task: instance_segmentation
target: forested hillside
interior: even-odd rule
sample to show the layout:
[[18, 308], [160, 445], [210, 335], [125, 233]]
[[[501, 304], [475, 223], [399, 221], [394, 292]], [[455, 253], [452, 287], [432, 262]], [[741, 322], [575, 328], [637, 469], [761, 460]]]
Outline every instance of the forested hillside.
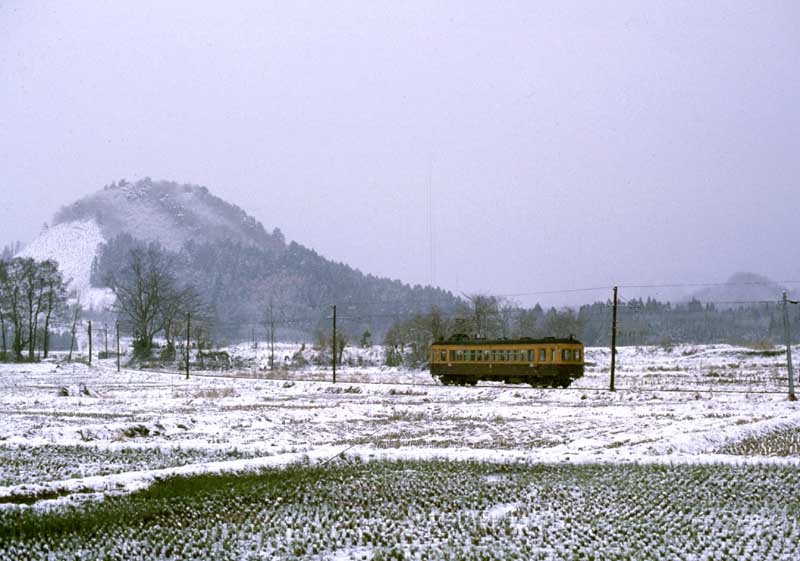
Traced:
[[263, 225], [240, 208], [214, 196], [205, 187], [146, 179], [133, 183], [122, 180], [59, 210], [53, 224], [90, 220], [97, 223], [105, 239], [92, 263], [91, 282], [94, 287], [109, 286], [110, 277], [125, 269], [133, 248], [156, 244], [165, 255], [173, 276], [183, 285], [192, 286], [200, 297], [213, 309], [213, 333], [226, 338], [248, 338], [254, 326], [264, 326], [271, 310], [280, 337], [312, 336], [319, 330], [330, 330], [331, 304], [338, 304], [341, 319], [340, 328], [343, 335], [355, 337], [369, 331], [379, 338], [397, 318], [427, 312], [434, 306], [447, 311], [454, 310], [459, 300], [448, 292], [437, 288], [416, 286], [363, 273], [345, 264], [333, 262], [296, 242], [287, 243], [278, 227], [268, 232]]
[[[282, 337], [312, 336], [317, 332], [330, 330], [331, 304], [337, 304], [340, 313], [339, 328], [344, 336], [354, 338], [369, 330], [378, 339], [397, 318], [427, 312], [434, 306], [447, 311], [454, 310], [459, 301], [451, 294], [438, 288], [414, 286], [365, 274], [344, 264], [326, 260], [314, 251], [292, 242], [279, 249], [267, 249], [226, 240], [217, 240], [200, 243], [188, 242], [178, 251], [163, 249], [175, 277], [185, 284], [192, 286], [214, 311], [214, 333], [229, 338], [248, 338], [254, 326], [266, 326], [271, 308], [277, 331]], [[145, 243], [123, 232], [103, 245], [92, 271], [92, 283], [104, 287], [115, 272], [123, 270], [131, 249]]]

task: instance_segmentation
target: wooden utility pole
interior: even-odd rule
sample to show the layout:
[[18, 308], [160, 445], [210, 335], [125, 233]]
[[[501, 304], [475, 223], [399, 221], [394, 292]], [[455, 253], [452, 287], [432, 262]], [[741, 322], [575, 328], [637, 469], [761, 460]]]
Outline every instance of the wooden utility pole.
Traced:
[[609, 391], [615, 391], [615, 367], [616, 345], [617, 315], [617, 305], [618, 287], [614, 285], [613, 290], [612, 321], [611, 346], [610, 386]]
[[187, 380], [189, 379], [190, 359], [190, 329], [191, 325], [190, 320], [190, 313], [187, 313], [187, 320], [186, 343], [186, 353], [185, 372], [185, 376]]
[[104, 323], [104, 340], [105, 358], [108, 358], [108, 332], [107, 325], [108, 324]]
[[332, 359], [333, 370], [332, 383], [336, 384], [336, 352], [337, 348], [336, 331], [336, 305], [333, 305], [333, 325], [332, 348], [333, 348]]
[[88, 363], [90, 367], [92, 364], [92, 322], [90, 319], [88, 322], [88, 330], [89, 348]]
[[121, 371], [120, 370], [120, 344], [119, 325], [119, 321], [116, 321], [115, 325], [116, 329], [116, 358], [117, 372]]
[[270, 333], [270, 371], [274, 370], [274, 329], [273, 306], [271, 299], [270, 301], [269, 313]]
[[794, 388], [793, 371], [791, 345], [790, 324], [788, 314], [788, 303], [796, 304], [798, 301], [789, 301], [787, 298], [787, 292], [783, 291], [783, 318], [785, 330], [785, 338], [787, 358], [788, 380], [788, 399], [791, 401], [796, 401], [797, 399]]

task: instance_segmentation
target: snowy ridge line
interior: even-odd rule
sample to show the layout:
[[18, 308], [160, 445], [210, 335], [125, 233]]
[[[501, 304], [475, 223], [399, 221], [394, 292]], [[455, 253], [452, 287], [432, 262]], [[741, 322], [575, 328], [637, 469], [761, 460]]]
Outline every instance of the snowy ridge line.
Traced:
[[[778, 457], [744, 457], [718, 454], [703, 455], [643, 456], [629, 459], [577, 457], [565, 460], [561, 457], [534, 457], [530, 452], [500, 449], [444, 448], [367, 449], [346, 454], [337, 446], [323, 446], [303, 452], [295, 452], [257, 458], [193, 464], [155, 470], [147, 470], [50, 482], [45, 484], [22, 484], [0, 488], [0, 509], [29, 508], [48, 508], [71, 502], [132, 493], [146, 488], [159, 481], [176, 476], [186, 477], [207, 474], [245, 474], [267, 468], [287, 468], [293, 465], [324, 465], [336, 458], [358, 458], [364, 461], [392, 460], [449, 461], [478, 461], [497, 464], [512, 463], [527, 463], [531, 465], [555, 465], [559, 464], [594, 465], [702, 465], [755, 466], [764, 465], [800, 468], [800, 458]], [[59, 498], [44, 498], [30, 505], [13, 502], [19, 499], [53, 495]], [[354, 447], [367, 445], [350, 445], [348, 450]]]

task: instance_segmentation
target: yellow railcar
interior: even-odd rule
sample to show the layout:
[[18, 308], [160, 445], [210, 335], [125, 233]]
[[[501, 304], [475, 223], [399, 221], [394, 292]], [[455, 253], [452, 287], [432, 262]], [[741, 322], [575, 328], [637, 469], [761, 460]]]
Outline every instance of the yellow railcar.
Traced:
[[475, 385], [478, 381], [499, 381], [507, 383], [526, 383], [536, 387], [567, 387], [584, 373], [584, 345], [573, 337], [565, 338], [550, 337], [541, 339], [523, 338], [511, 340], [504, 339], [498, 340], [472, 339], [464, 335], [456, 335], [448, 339], [435, 342], [430, 349], [430, 372], [445, 384]]

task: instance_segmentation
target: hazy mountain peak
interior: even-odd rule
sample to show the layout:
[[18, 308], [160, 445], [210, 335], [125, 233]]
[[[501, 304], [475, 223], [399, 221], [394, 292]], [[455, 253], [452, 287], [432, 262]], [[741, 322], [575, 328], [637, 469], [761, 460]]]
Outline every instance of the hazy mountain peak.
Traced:
[[694, 293], [692, 297], [702, 301], [729, 304], [768, 301], [778, 301], [782, 296], [782, 292], [787, 289], [765, 276], [750, 272], [735, 272], [723, 285], [704, 288]]
[[273, 235], [269, 234], [260, 223], [240, 208], [212, 195], [205, 187], [166, 181], [156, 181], [146, 178], [132, 184], [124, 180], [114, 183], [59, 210], [53, 220], [54, 224], [79, 221], [94, 220], [100, 227], [105, 238], [110, 239], [124, 231], [144, 241], [157, 241], [169, 249], [178, 250], [188, 241], [193, 240], [198, 242], [228, 240], [242, 244], [274, 249], [284, 246], [282, 236], [277, 232]]

